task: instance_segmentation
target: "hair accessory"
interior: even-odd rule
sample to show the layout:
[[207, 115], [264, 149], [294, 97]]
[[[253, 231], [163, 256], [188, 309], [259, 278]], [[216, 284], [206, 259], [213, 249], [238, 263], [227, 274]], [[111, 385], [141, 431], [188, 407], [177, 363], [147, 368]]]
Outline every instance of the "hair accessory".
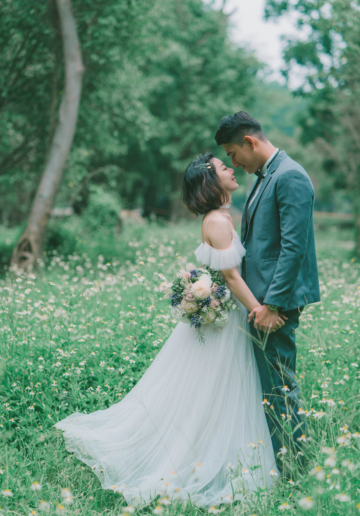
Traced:
[[195, 165], [195, 168], [202, 168], [206, 167], [207, 169], [211, 169], [211, 164], [208, 162], [204, 162], [206, 163], [202, 163]]

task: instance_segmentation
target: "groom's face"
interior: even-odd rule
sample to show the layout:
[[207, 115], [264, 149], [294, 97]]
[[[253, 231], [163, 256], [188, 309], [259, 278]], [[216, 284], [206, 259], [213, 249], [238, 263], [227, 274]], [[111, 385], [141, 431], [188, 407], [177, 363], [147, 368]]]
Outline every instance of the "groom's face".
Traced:
[[255, 143], [252, 138], [245, 137], [243, 145], [232, 143], [223, 144], [222, 146], [224, 149], [227, 155], [231, 158], [233, 167], [236, 168], [240, 167], [249, 174], [253, 174], [259, 169], [260, 165], [260, 159], [256, 152], [256, 147]]

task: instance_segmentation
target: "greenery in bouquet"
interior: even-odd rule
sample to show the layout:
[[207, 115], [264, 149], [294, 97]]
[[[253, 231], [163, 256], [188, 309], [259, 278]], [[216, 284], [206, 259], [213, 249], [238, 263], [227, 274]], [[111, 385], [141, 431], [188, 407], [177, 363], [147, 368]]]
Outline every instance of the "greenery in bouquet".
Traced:
[[203, 266], [199, 268], [190, 262], [186, 267], [175, 274], [174, 279], [172, 283], [164, 282], [160, 288], [167, 298], [171, 299], [171, 311], [174, 318], [180, 321], [188, 323], [196, 329], [200, 341], [204, 342], [203, 334], [201, 332], [201, 326], [210, 324], [214, 327], [219, 328], [223, 326], [228, 322], [230, 311], [236, 308], [231, 298], [231, 293], [223, 277], [222, 273]]

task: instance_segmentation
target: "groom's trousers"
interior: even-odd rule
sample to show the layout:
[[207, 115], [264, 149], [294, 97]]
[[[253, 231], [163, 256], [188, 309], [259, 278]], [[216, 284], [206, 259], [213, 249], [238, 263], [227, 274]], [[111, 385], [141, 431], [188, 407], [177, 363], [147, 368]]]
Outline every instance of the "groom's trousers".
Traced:
[[[299, 324], [299, 319], [302, 309], [295, 309], [283, 313], [289, 318], [282, 328], [272, 333], [268, 334], [266, 338], [264, 333], [254, 328], [253, 321], [250, 326], [253, 339], [253, 345], [261, 380], [264, 400], [264, 406], [278, 468], [282, 471], [285, 457], [281, 452], [288, 454], [291, 450], [295, 452], [301, 451], [302, 437], [305, 433], [305, 419], [303, 415], [298, 413], [300, 408], [299, 389], [295, 378], [296, 356], [295, 331]], [[254, 342], [265, 339], [266, 343], [264, 351]]]

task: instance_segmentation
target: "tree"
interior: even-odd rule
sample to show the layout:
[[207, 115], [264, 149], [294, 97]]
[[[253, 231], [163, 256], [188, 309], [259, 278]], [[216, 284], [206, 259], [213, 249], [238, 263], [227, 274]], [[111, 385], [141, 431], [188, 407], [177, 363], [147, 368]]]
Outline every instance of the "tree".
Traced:
[[[81, 103], [78, 116], [76, 133], [65, 171], [69, 176], [69, 181], [63, 181], [57, 197], [59, 203], [65, 205], [73, 198], [72, 184], [75, 188], [89, 177], [100, 182], [110, 181], [112, 190], [119, 189], [117, 183], [122, 172], [118, 160], [128, 153], [129, 143], [149, 132], [149, 115], [146, 109], [146, 81], [139, 71], [138, 62], [142, 52], [142, 29], [148, 10], [152, 8], [153, 0], [133, 0], [129, 3], [110, 0], [104, 4], [96, 3], [86, 0], [73, 0], [72, 5], [82, 52], [82, 58], [86, 71], [82, 83]], [[0, 223], [11, 225], [21, 224], [29, 212], [53, 138], [58, 113], [63, 94], [64, 63], [62, 58], [60, 26], [55, 0], [37, 3], [26, 0], [4, 0], [0, 5], [0, 128], [0, 186], [2, 193], [2, 202], [0, 208]], [[86, 205], [86, 187], [77, 201], [80, 210]], [[107, 171], [95, 175], [98, 170]]]
[[[203, 4], [202, 0], [136, 0], [122, 2], [112, 0], [99, 4], [86, 0], [73, 0], [72, 5], [85, 68], [76, 131], [57, 197], [57, 204], [64, 207], [73, 202], [79, 217], [87, 208], [92, 187], [111, 191], [125, 208], [142, 207], [147, 211], [177, 218], [181, 215], [180, 182], [185, 166], [197, 154], [206, 150], [218, 151], [213, 138], [219, 119], [230, 112], [245, 108], [249, 110], [254, 103], [256, 74], [261, 66], [252, 54], [229, 42], [227, 16]], [[57, 115], [63, 96], [62, 89], [63, 65], [59, 19], [54, 0], [34, 6], [30, 0], [5, 0], [0, 6], [0, 65], [6, 71], [0, 78], [0, 110], [0, 162], [6, 163], [0, 171], [0, 182], [4, 192], [0, 215], [3, 223], [13, 225], [22, 223], [36, 193], [44, 163], [47, 159], [56, 126]], [[14, 92], [8, 84], [18, 84]]]
[[46, 167], [36, 194], [29, 217], [27, 226], [13, 252], [12, 264], [23, 269], [31, 269], [41, 255], [43, 248], [46, 226], [49, 217], [54, 206], [56, 196], [74, 136], [81, 93], [81, 83], [83, 71], [80, 48], [76, 28], [75, 20], [72, 12], [70, 0], [56, 0], [59, 15], [63, 46], [65, 66], [65, 87], [59, 113], [59, 118], [53, 138]]
[[[213, 138], [220, 117], [245, 105], [249, 108], [254, 99], [253, 88], [256, 74], [260, 65], [251, 54], [232, 45], [228, 36], [228, 21], [226, 16], [205, 6], [201, 0], [154, 0], [143, 5], [139, 1], [131, 4], [137, 12], [123, 12], [124, 4], [110, 1], [100, 9], [94, 6], [86, 11], [92, 14], [85, 16], [84, 0], [78, 0], [76, 13], [87, 72], [84, 78], [84, 88], [77, 132], [61, 194], [62, 203], [69, 197], [69, 184], [86, 183], [77, 198], [76, 208], [86, 209], [90, 185], [85, 179], [90, 176], [93, 183], [108, 184], [112, 191], [121, 193], [121, 201], [126, 209], [142, 205], [145, 215], [152, 213], [176, 219], [183, 213], [180, 196], [180, 181], [186, 165], [195, 155], [208, 149], [218, 152]], [[126, 19], [133, 32], [120, 40], [118, 34], [126, 34], [126, 28], [119, 29], [121, 19]], [[95, 175], [96, 170], [107, 171]]]
[[360, 40], [358, 34], [358, 29], [360, 22], [360, 9], [358, 1], [348, 0], [337, 0], [330, 3], [323, 0], [299, 0], [292, 2], [285, 0], [267, 0], [266, 16], [280, 16], [289, 11], [295, 11], [298, 16], [298, 28], [306, 33], [306, 37], [290, 39], [285, 50], [285, 59], [288, 65], [284, 72], [287, 76], [293, 63], [301, 64], [307, 71], [306, 80], [297, 93], [308, 99], [308, 109], [302, 117], [303, 141], [314, 141], [322, 154], [324, 167], [327, 172], [335, 177], [335, 186], [346, 188], [353, 201], [358, 230], [357, 243], [357, 250], [360, 256], [360, 90], [359, 81], [360, 59]]
[[147, 212], [158, 209], [155, 200], [164, 207], [165, 199], [169, 202], [169, 213], [174, 221], [186, 212], [182, 207], [180, 187], [182, 176], [186, 166], [197, 154], [210, 150], [217, 153], [218, 149], [214, 141], [214, 135], [221, 117], [243, 108], [250, 109], [254, 102], [254, 87], [256, 75], [261, 65], [252, 54], [235, 46], [228, 38], [228, 17], [221, 11], [217, 11], [205, 6], [201, 0], [168, 0], [167, 2], [158, 1], [148, 16], [149, 28], [145, 45], [146, 50], [141, 68], [147, 79], [148, 96], [147, 105], [153, 118], [152, 131], [144, 145], [146, 160], [142, 158], [138, 142], [134, 142], [132, 151], [137, 168], [142, 173]]
[[34, 193], [33, 185], [39, 182], [39, 170], [43, 169], [44, 158], [49, 149], [49, 145], [53, 131], [52, 124], [57, 107], [55, 92], [58, 88], [58, 64], [62, 55], [57, 34], [57, 13], [52, 4], [44, 2], [35, 3], [30, 0], [6, 0], [0, 3], [0, 175], [0, 186], [2, 194], [2, 201], [0, 209], [0, 219], [4, 224], [11, 220], [12, 224], [18, 224], [23, 221]]

